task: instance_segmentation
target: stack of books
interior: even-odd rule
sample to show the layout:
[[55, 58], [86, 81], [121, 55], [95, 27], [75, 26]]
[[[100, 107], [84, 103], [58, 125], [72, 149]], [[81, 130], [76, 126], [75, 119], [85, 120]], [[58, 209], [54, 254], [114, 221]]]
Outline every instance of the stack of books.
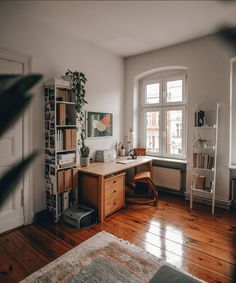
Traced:
[[76, 153], [72, 152], [74, 153], [59, 154], [58, 157], [58, 165], [61, 167], [70, 166], [75, 164], [76, 158]]

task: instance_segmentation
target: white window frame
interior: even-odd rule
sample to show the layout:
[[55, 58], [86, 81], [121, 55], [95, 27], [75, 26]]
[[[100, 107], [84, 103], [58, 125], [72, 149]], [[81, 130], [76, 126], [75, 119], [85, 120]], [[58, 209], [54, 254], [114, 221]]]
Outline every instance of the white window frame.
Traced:
[[[186, 103], [186, 74], [181, 74], [183, 75], [169, 76], [164, 78], [163, 81], [163, 92], [164, 90], [163, 97], [163, 105], [182, 105]], [[179, 102], [167, 102], [167, 96], [166, 98], [167, 90], [167, 82], [171, 81], [175, 81], [178, 80], [182, 80], [183, 82], [182, 94], [183, 100]]]
[[[143, 146], [146, 147], [147, 128], [146, 113], [151, 112], [159, 111], [160, 115], [159, 124], [159, 153], [152, 151], [147, 150], [147, 154], [153, 156], [157, 156], [163, 158], [186, 159], [186, 125], [187, 127], [186, 118], [187, 96], [186, 87], [187, 83], [187, 79], [186, 72], [182, 72], [176, 71], [177, 72], [166, 73], [158, 73], [155, 79], [152, 74], [152, 79], [147, 78], [142, 80], [142, 87], [141, 104], [140, 102], [141, 107], [143, 126], [142, 134], [143, 138]], [[166, 136], [167, 132], [166, 123], [166, 110], [182, 110], [182, 154], [168, 154], [166, 148]], [[167, 82], [175, 80], [183, 80], [182, 99], [184, 99], [180, 102], [166, 102], [166, 92]], [[150, 104], [145, 103], [146, 99], [146, 84], [160, 83], [160, 103]]]
[[[158, 80], [157, 78], [156, 80], [152, 79], [153, 80], [147, 80], [143, 81], [142, 99], [142, 103], [141, 103], [143, 107], [156, 106], [161, 106], [163, 102], [162, 101], [162, 92], [161, 94], [162, 88], [162, 80], [160, 79]], [[146, 103], [146, 85], [151, 84], [156, 84], [154, 83], [159, 83], [160, 85], [160, 92], [159, 103], [155, 103], [151, 104], [150, 103]]]
[[[166, 106], [162, 107], [163, 125], [163, 146], [162, 148], [163, 156], [170, 158], [177, 158], [178, 155], [178, 159], [185, 159], [186, 157], [186, 151], [185, 153], [186, 145], [186, 122], [185, 115], [186, 117], [185, 105], [174, 105], [169, 106]], [[165, 144], [166, 146], [167, 128], [166, 124], [167, 122], [167, 117], [166, 112], [172, 110], [182, 110], [182, 154], [177, 154], [179, 155], [173, 154], [168, 154], [166, 148]]]
[[163, 143], [161, 136], [163, 131], [162, 130], [162, 107], [145, 107], [143, 110], [143, 116], [142, 114], [144, 128], [143, 135], [144, 144], [145, 146], [143, 147], [146, 147], [146, 140], [147, 134], [146, 136], [147, 130], [147, 126], [146, 113], [149, 112], [158, 112], [160, 113], [159, 118], [159, 130], [160, 128], [159, 135], [159, 147], [160, 151], [161, 152], [157, 153], [153, 151], [148, 151], [147, 149], [147, 155], [161, 156], [162, 154], [162, 141]]

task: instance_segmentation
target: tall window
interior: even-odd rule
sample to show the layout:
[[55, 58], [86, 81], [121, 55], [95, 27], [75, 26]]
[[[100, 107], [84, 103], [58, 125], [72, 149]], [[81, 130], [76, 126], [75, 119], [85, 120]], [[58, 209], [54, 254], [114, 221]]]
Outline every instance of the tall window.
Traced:
[[169, 157], [183, 159], [186, 157], [185, 143], [186, 145], [185, 136], [185, 125], [186, 89], [186, 73], [179, 73], [173, 76], [173, 72], [172, 75], [163, 74], [151, 80], [145, 79], [142, 82], [143, 89], [142, 102], [142, 111], [144, 118], [144, 142], [148, 154], [164, 157]]

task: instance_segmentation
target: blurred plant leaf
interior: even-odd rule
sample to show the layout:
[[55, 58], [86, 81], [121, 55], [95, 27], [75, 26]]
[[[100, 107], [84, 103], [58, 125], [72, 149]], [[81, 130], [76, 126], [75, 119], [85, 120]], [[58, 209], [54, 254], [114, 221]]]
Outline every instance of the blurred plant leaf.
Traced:
[[10, 75], [6, 75], [0, 76], [0, 134], [0, 138], [4, 132], [14, 123], [24, 110], [29, 104], [32, 98], [32, 95], [27, 95], [27, 91], [39, 81], [43, 77], [40, 75], [32, 75], [32, 74], [24, 77], [20, 76]]
[[217, 36], [226, 43], [235, 51], [236, 51], [236, 29], [235, 27], [223, 26], [223, 27], [219, 29], [216, 33]]
[[0, 181], [0, 208], [6, 199], [12, 192], [18, 182], [22, 177], [30, 163], [33, 161], [37, 154], [37, 152], [31, 153], [28, 157], [23, 160], [19, 162], [7, 171], [2, 177]]
[[[27, 93], [29, 89], [33, 87], [42, 77], [42, 75], [34, 74], [30, 74], [25, 76], [17, 75], [0, 75], [0, 138], [13, 124], [20, 116], [29, 104], [33, 96]], [[20, 161], [15, 165], [4, 173], [0, 180], [0, 208], [8, 196], [12, 193], [18, 182], [22, 177], [26, 170], [29, 165], [36, 156], [38, 152], [34, 152], [23, 160]]]

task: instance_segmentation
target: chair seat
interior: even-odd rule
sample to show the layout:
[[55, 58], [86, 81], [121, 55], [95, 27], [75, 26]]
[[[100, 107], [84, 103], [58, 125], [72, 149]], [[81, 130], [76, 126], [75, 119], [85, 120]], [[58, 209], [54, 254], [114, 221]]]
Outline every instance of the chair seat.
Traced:
[[147, 178], [151, 178], [151, 176], [150, 172], [146, 171], [144, 172], [138, 172], [134, 177], [134, 179], [135, 181], [140, 179]]

